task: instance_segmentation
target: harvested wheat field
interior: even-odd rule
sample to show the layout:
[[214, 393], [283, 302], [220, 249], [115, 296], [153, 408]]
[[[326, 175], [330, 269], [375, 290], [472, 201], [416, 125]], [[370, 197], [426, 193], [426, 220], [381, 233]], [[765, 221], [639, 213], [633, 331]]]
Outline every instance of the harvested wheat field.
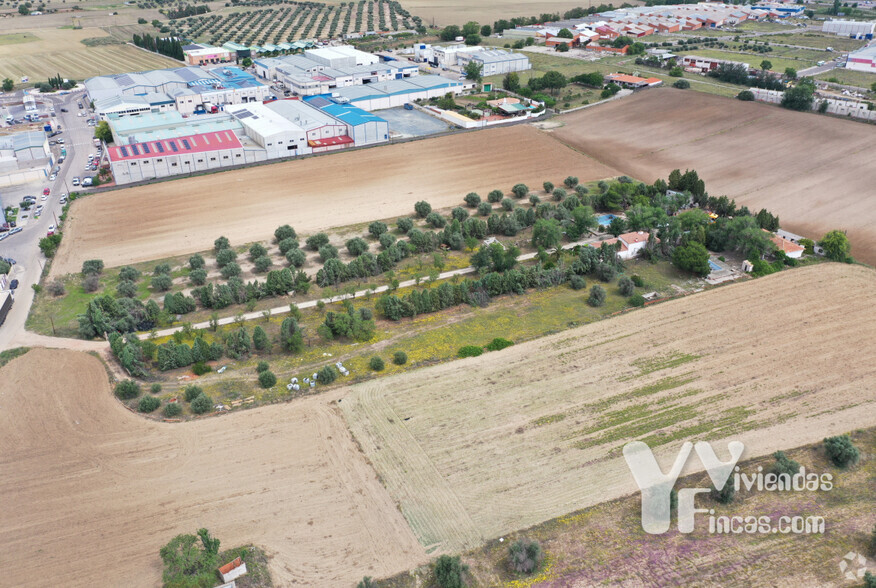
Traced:
[[683, 441], [710, 441], [718, 449], [722, 441], [739, 440], [746, 444], [744, 459], [794, 447], [860, 427], [876, 425], [876, 347], [862, 343], [876, 338], [874, 271], [860, 266], [825, 264], [727, 286], [470, 359], [356, 385], [340, 406], [355, 436], [427, 551], [456, 551], [563, 514], [638, 491], [620, 452], [626, 441], [643, 440], [663, 454], [661, 466], [667, 471]]
[[271, 568], [277, 586], [350, 586], [365, 574], [378, 576], [405, 570], [426, 558], [396, 507], [353, 442], [342, 418], [330, 407], [328, 396], [184, 424], [150, 422], [128, 411], [112, 398], [104, 368], [98, 360], [81, 352], [34, 349], [0, 370], [0, 499], [5, 513], [0, 520], [0, 550], [11, 564], [4, 573], [4, 586], [158, 586], [161, 578], [160, 547], [177, 534], [208, 527], [226, 548], [249, 543], [261, 544], [272, 557]]
[[873, 163], [874, 126], [863, 123], [792, 111], [769, 105], [667, 88], [647, 91], [591, 109], [587, 109], [554, 120], [565, 122], [565, 126], [551, 132], [556, 138], [633, 177], [649, 182], [666, 177], [672, 169], [696, 169], [711, 195], [726, 195], [756, 211], [763, 207], [780, 216], [783, 228], [817, 239], [831, 229], [847, 230], [853, 246], [853, 256], [876, 265], [876, 198], [872, 197], [876, 183], [876, 167]]
[[76, 202], [66, 229], [64, 241], [52, 268], [56, 275], [80, 271], [83, 260], [100, 258], [110, 267], [209, 249], [217, 237], [224, 234], [236, 245], [272, 238], [274, 228], [287, 222], [303, 235], [326, 229], [412, 213], [415, 202], [425, 199], [437, 208], [462, 205], [464, 195], [473, 190], [483, 195], [496, 187], [508, 191], [519, 181], [538, 187], [546, 179], [577, 175], [582, 182], [617, 175], [615, 171], [562, 145], [530, 126], [519, 126], [462, 134], [237, 170], [104, 193]]
[[[462, 0], [404, 0], [401, 5], [413, 14], [421, 17], [430, 26], [434, 25], [442, 27], [453, 24], [461, 25], [469, 20], [491, 25], [498, 19], [537, 16], [547, 13], [559, 13], [561, 17], [565, 11], [581, 6], [581, 2], [574, 0], [511, 0], [507, 2], [500, 2], [496, 0], [476, 0], [467, 2]], [[636, 5], [641, 4], [640, 0], [634, 0], [630, 3]]]

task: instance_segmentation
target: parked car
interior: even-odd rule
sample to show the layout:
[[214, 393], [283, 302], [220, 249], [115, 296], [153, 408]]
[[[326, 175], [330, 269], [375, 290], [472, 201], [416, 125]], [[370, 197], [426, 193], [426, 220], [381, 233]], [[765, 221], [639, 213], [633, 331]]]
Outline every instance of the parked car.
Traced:
[[79, 186], [80, 184], [80, 178], [77, 176], [72, 179], [72, 185], [75, 186]]
[[38, 214], [41, 213], [44, 207], [41, 203], [40, 205], [37, 206], [35, 211], [37, 215]]
[[58, 144], [64, 144], [64, 142], [65, 142], [63, 138], [58, 138], [60, 139], [57, 139]]
[[48, 200], [48, 196], [44, 195], [41, 196], [41, 201], [46, 201]]
[[60, 110], [62, 113], [66, 113], [69, 111], [65, 108], [61, 108]]
[[57, 179], [57, 175], [56, 173], [54, 173], [49, 176], [50, 181], [53, 181]]
[[51, 224], [48, 228], [47, 232], [47, 236], [50, 236], [54, 234], [55, 229], [55, 225], [53, 224]]
[[43, 195], [44, 195], [48, 196], [50, 193], [50, 189], [49, 187], [45, 187], [43, 191]]
[[10, 289], [12, 290], [16, 290], [19, 284], [19, 280], [17, 279], [13, 279], [10, 283]]
[[13, 228], [9, 233], [9, 235], [15, 234], [20, 232], [24, 229], [21, 227], [15, 227], [17, 228]]

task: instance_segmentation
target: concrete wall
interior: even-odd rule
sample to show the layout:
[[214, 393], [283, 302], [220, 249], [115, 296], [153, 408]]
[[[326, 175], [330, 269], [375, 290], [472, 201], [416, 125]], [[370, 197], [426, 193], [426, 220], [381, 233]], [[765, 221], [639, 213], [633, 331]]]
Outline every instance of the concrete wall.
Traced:
[[43, 169], [30, 169], [26, 170], [11, 171], [0, 175], [0, 187], [7, 187], [45, 180], [47, 176], [47, 171]]
[[155, 178], [160, 178], [262, 161], [268, 159], [265, 151], [261, 149], [249, 149], [237, 148], [199, 153], [182, 153], [175, 155], [162, 154], [162, 156], [115, 162], [111, 163], [113, 174], [116, 184], [120, 185]]
[[[850, 101], [835, 99], [825, 99], [828, 105], [826, 113], [841, 116], [846, 116], [867, 121], [876, 121], [876, 111], [871, 111], [866, 103], [862, 102]], [[756, 100], [773, 104], [780, 104], [783, 96], [783, 92], [756, 88], [749, 88], [754, 95]], [[817, 110], [823, 100], [816, 97], [813, 104], [813, 110]]]

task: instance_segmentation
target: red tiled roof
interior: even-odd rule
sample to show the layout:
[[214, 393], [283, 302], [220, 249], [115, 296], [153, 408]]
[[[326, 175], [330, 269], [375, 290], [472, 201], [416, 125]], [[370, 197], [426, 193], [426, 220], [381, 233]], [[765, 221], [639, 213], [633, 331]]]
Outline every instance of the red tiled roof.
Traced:
[[242, 146], [234, 131], [226, 130], [185, 136], [171, 139], [166, 139], [126, 145], [109, 147], [107, 151], [110, 161], [123, 161], [183, 154], [188, 153], [200, 153], [223, 149], [238, 148]]
[[229, 563], [219, 568], [219, 571], [223, 576], [232, 570], [238, 567], [243, 563], [241, 558], [237, 557], [236, 559]]
[[352, 144], [354, 141], [350, 136], [336, 136], [320, 139], [308, 140], [308, 145], [311, 147], [322, 147], [346, 144]]
[[[778, 235], [770, 233], [770, 239], [776, 246], [780, 250], [786, 253], [793, 253], [805, 250], [805, 247], [794, 243]], [[770, 231], [763, 230], [768, 233]]]
[[606, 77], [611, 81], [615, 81], [634, 84], [642, 83], [647, 82], [645, 78], [638, 77], [625, 74], [610, 74]]

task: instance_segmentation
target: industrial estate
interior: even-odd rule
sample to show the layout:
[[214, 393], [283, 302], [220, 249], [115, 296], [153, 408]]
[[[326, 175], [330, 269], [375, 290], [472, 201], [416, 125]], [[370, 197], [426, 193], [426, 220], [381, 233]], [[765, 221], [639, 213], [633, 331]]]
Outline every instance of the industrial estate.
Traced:
[[320, 587], [744, 586], [787, 585], [876, 588], [876, 408], [875, 232], [876, 6], [867, 1], [625, 3], [582, 7], [573, 2], [312, 2], [257, 0], [195, 3], [47, 3], [0, 6], [0, 212], [0, 496], [7, 507], [0, 528], [9, 586]]

